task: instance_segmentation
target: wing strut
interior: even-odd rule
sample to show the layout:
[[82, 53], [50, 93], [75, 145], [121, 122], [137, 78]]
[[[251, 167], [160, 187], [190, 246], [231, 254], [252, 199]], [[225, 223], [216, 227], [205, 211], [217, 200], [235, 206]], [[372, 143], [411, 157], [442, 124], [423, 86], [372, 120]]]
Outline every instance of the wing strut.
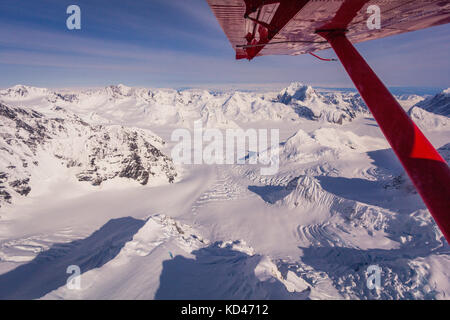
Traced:
[[370, 110], [381, 129], [425, 203], [434, 219], [447, 240], [450, 244], [450, 171], [449, 166], [410, 118], [352, 44], [347, 38], [343, 30], [325, 30], [316, 32], [329, 42]]

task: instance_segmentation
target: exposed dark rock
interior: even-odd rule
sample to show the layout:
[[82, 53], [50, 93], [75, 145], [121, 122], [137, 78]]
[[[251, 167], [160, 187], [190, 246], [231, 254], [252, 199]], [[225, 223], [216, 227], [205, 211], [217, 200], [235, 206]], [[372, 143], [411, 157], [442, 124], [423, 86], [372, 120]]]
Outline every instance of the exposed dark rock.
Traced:
[[28, 195], [31, 190], [31, 188], [28, 184], [30, 180], [29, 178], [25, 178], [27, 179], [17, 180], [9, 183], [9, 184], [15, 191], [21, 195], [25, 196]]

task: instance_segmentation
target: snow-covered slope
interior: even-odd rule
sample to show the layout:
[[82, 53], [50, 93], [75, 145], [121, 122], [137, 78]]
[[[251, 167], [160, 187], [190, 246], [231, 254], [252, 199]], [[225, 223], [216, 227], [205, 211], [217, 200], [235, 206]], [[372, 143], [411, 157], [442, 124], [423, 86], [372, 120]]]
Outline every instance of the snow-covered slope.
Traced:
[[28, 108], [10, 107], [5, 104], [0, 103], [0, 149], [1, 153], [0, 162], [0, 206], [5, 202], [11, 203], [15, 197], [28, 195], [32, 190], [31, 185], [58, 168], [65, 168], [80, 181], [87, 181], [94, 185], [100, 185], [104, 181], [118, 177], [134, 179], [143, 185], [157, 181], [173, 182], [177, 174], [171, 160], [159, 150], [164, 144], [163, 140], [147, 130], [117, 126], [90, 125], [74, 114], [59, 107], [53, 108], [47, 115]]
[[416, 104], [419, 107], [429, 112], [448, 117], [450, 117], [450, 88], [449, 88], [432, 97], [430, 97]]
[[411, 118], [421, 129], [426, 130], [444, 130], [450, 128], [450, 119], [448, 116], [436, 114], [437, 113], [427, 111], [419, 106], [417, 105], [411, 108], [408, 112]]
[[450, 89], [447, 89], [442, 92], [432, 97], [429, 97], [424, 100], [417, 103], [409, 109], [408, 113], [412, 119], [421, 129], [426, 130], [444, 130], [449, 128], [450, 122]]
[[[109, 299], [201, 299], [205, 297], [209, 299], [295, 299], [308, 298], [309, 290], [302, 293], [287, 290], [285, 285], [296, 286], [291, 280], [285, 280], [272, 262], [255, 253], [244, 243], [231, 241], [212, 243], [198, 235], [198, 231], [187, 225], [181, 224], [166, 216], [156, 215], [150, 217], [135, 235], [131, 241], [127, 242], [115, 259], [99, 268], [93, 269], [85, 273], [83, 278], [84, 286], [83, 290], [75, 291], [62, 287], [45, 296], [44, 299], [78, 299], [94, 299], [99, 296]], [[102, 273], [119, 279], [128, 278], [120, 283], [111, 283], [108, 278], [98, 281]], [[133, 292], [129, 290], [130, 286], [134, 288]], [[195, 278], [195, 286], [191, 284]]]

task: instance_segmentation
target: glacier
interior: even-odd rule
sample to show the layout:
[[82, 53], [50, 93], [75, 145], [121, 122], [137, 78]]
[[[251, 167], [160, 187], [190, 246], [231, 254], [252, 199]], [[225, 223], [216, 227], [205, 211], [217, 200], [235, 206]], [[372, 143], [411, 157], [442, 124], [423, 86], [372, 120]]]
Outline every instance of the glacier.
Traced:
[[[450, 248], [394, 155], [360, 96], [356, 92], [319, 89], [296, 81], [279, 92], [210, 91], [199, 89], [184, 90], [128, 87], [123, 84], [91, 89], [52, 89], [18, 85], [0, 91], [0, 298], [49, 299], [448, 299], [450, 292]], [[177, 164], [170, 156], [174, 143], [170, 138], [173, 131], [180, 128], [193, 129], [194, 122], [201, 119], [205, 128], [279, 129], [280, 135], [280, 169], [275, 175], [260, 175], [260, 165]], [[450, 162], [449, 93], [449, 88], [434, 96], [403, 95], [396, 98], [446, 160]], [[81, 288], [75, 291], [66, 286], [68, 265], [78, 265], [81, 270]], [[367, 287], [368, 267], [373, 265], [381, 267], [381, 288], [371, 289]]]

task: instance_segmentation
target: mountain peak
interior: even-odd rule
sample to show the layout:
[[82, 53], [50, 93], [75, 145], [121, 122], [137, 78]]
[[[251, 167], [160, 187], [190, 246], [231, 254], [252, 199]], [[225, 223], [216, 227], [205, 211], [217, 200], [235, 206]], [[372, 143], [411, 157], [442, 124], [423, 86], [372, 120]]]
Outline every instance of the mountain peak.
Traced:
[[283, 91], [287, 91], [295, 93], [296, 92], [301, 91], [314, 90], [311, 86], [301, 82], [292, 82], [289, 86], [284, 89]]
[[29, 86], [18, 84], [7, 89], [3, 90], [0, 91], [0, 95], [5, 96], [12, 99], [25, 98], [44, 95], [48, 93], [48, 89]]
[[278, 96], [278, 100], [284, 104], [288, 104], [293, 100], [305, 101], [310, 99], [314, 94], [315, 96], [315, 90], [310, 86], [300, 82], [294, 82], [289, 85], [289, 86], [282, 90]]
[[118, 84], [116, 87], [122, 90], [128, 90], [132, 88], [123, 84]]
[[106, 88], [107, 91], [111, 93], [112, 96], [116, 98], [120, 96], [130, 96], [132, 88], [124, 85], [123, 84], [119, 84], [117, 85], [111, 85], [107, 87]]

